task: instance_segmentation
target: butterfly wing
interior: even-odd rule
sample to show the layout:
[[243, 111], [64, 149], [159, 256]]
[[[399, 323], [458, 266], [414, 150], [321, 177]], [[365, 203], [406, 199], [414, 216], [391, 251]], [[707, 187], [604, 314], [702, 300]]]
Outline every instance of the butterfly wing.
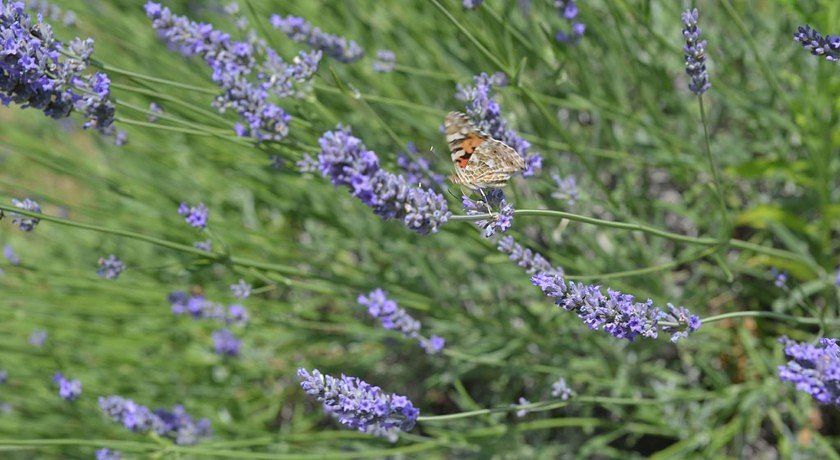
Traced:
[[524, 161], [516, 151], [502, 142], [494, 139], [477, 128], [464, 113], [456, 112], [450, 112], [447, 116], [444, 123], [445, 131], [451, 154], [451, 158], [455, 166], [455, 174], [449, 178], [455, 183], [464, 185], [471, 188], [498, 187], [504, 186], [513, 173], [520, 171], [525, 167]]

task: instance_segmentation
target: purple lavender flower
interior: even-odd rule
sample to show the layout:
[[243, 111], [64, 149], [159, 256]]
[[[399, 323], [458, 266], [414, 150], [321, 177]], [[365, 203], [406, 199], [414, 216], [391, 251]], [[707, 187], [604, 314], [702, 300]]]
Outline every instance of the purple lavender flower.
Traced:
[[792, 359], [778, 369], [780, 381], [793, 383], [798, 391], [806, 392], [821, 404], [831, 404], [840, 407], [840, 347], [834, 338], [821, 338], [817, 345], [806, 343], [798, 343], [782, 336], [779, 341], [785, 345], [785, 354]]
[[57, 119], [68, 117], [74, 110], [85, 113], [88, 119], [84, 126], [104, 130], [114, 121], [114, 105], [110, 100], [110, 82], [105, 74], [85, 75], [93, 47], [93, 41], [76, 39], [66, 46], [54, 38], [51, 26], [44, 22], [40, 14], [34, 22], [25, 10], [23, 2], [0, 2], [0, 34], [3, 38], [3, 44], [0, 50], [0, 100], [5, 106], [13, 102], [24, 108], [32, 107], [43, 111], [45, 115]]
[[553, 173], [552, 177], [557, 185], [557, 189], [551, 194], [552, 198], [560, 200], [565, 200], [568, 206], [573, 206], [579, 198], [575, 177], [570, 175], [565, 177], [565, 178]]
[[[245, 42], [233, 41], [229, 34], [216, 30], [209, 24], [198, 23], [181, 16], [173, 15], [170, 10], [155, 2], [150, 1], [145, 4], [146, 15], [152, 20], [152, 25], [167, 42], [187, 56], [197, 55], [203, 59], [212, 70], [212, 80], [221, 87], [223, 93], [214, 100], [214, 107], [223, 112], [230, 107], [237, 112], [244, 123], [237, 123], [235, 130], [238, 136], [249, 136], [259, 141], [267, 140], [280, 141], [288, 134], [288, 125], [291, 118], [281, 107], [270, 101], [269, 97], [302, 97], [307, 91], [311, 77], [317, 69], [321, 56], [320, 52], [302, 53], [290, 64], [285, 61], [262, 41], [255, 38]], [[258, 57], [264, 57], [263, 61], [258, 63]]]
[[488, 238], [498, 233], [504, 233], [512, 226], [514, 209], [506, 200], [504, 193], [501, 189], [492, 189], [486, 195], [486, 202], [481, 200], [474, 201], [466, 196], [462, 196], [462, 203], [467, 215], [473, 215], [487, 213], [487, 209], [498, 208], [499, 214], [494, 214], [492, 219], [475, 221], [475, 224], [484, 230], [484, 236]]
[[212, 335], [215, 351], [219, 355], [235, 357], [239, 355], [241, 346], [241, 341], [234, 336], [228, 329], [222, 329], [214, 332]]
[[779, 288], [784, 288], [786, 285], [788, 277], [787, 273], [784, 271], [780, 271], [775, 268], [771, 268], [771, 276], [774, 281], [774, 285]]
[[178, 214], [184, 216], [187, 223], [193, 227], [204, 229], [206, 227], [209, 211], [205, 205], [202, 202], [195, 206], [191, 206], [182, 202], [178, 209]]
[[20, 265], [21, 261], [17, 254], [15, 252], [11, 245], [6, 244], [8, 245], [4, 245], [3, 252], [4, 256], [10, 264], [15, 266]]
[[840, 287], [840, 268], [838, 268], [836, 273], [835, 282], [834, 281], [835, 286], [836, 286]]
[[472, 10], [476, 9], [482, 5], [483, 1], [484, 0], [462, 0], [462, 4], [463, 8]]
[[395, 68], [396, 64], [396, 58], [394, 52], [390, 50], [378, 50], [376, 54], [376, 58], [373, 62], [372, 66], [374, 71], [380, 73], [388, 73], [392, 72]]
[[412, 317], [394, 301], [388, 298], [387, 293], [378, 287], [366, 295], [359, 295], [357, 300], [360, 305], [366, 308], [371, 317], [379, 320], [383, 328], [401, 332], [405, 337], [417, 340], [420, 346], [429, 354], [438, 354], [443, 348], [446, 340], [435, 335], [428, 339], [420, 335], [421, 323]]
[[585, 25], [575, 20], [579, 14], [579, 9], [575, 0], [554, 0], [555, 7], [559, 12], [562, 18], [568, 23], [569, 31], [558, 31], [555, 36], [557, 41], [565, 43], [576, 44], [585, 33]]
[[248, 322], [249, 316], [247, 310], [241, 305], [237, 304], [233, 304], [228, 307], [227, 318], [224, 320], [228, 323], [233, 323], [243, 325]]
[[[609, 289], [605, 297], [599, 286], [572, 282], [567, 283], [559, 272], [539, 272], [531, 277], [532, 283], [541, 289], [545, 295], [555, 299], [555, 303], [567, 311], [574, 311], [587, 326], [594, 330], [601, 329], [618, 338], [632, 341], [637, 337], [656, 338], [660, 329], [667, 332], [675, 331], [671, 341], [677, 341], [700, 327], [699, 318], [690, 314], [683, 307], [677, 308], [670, 305], [668, 314], [655, 306], [652, 301], [643, 302], [635, 302], [633, 296]], [[663, 319], [675, 322], [678, 326], [660, 326], [659, 321]]]
[[568, 386], [564, 378], [560, 377], [556, 382], [552, 383], [551, 396], [556, 398], [557, 397], [563, 400], [567, 400], [574, 395], [574, 391]]
[[535, 152], [529, 153], [531, 144], [520, 136], [513, 130], [509, 128], [506, 121], [501, 115], [501, 105], [492, 97], [492, 90], [493, 86], [501, 87], [507, 84], [506, 76], [502, 73], [497, 73], [491, 76], [483, 73], [474, 77], [474, 85], [457, 85], [456, 99], [467, 102], [466, 112], [472, 121], [482, 130], [486, 132], [493, 138], [503, 142], [518, 152], [525, 160], [526, 168], [523, 172], [523, 177], [529, 177], [535, 175], [541, 167], [542, 161], [540, 154]]
[[424, 350], [428, 354], [432, 355], [437, 354], [441, 352], [445, 346], [445, 340], [444, 338], [434, 335], [427, 339], [420, 337], [419, 341], [420, 345]]
[[173, 440], [176, 444], [187, 445], [196, 444], [200, 439], [211, 436], [210, 423], [209, 419], [202, 419], [195, 421], [186, 412], [182, 406], [175, 406], [170, 410], [163, 409], [149, 410], [146, 406], [140, 405], [131, 400], [118, 396], [99, 397], [99, 405], [104, 414], [130, 431], [141, 433], [153, 431], [158, 435]]
[[163, 108], [155, 102], [151, 102], [149, 106], [149, 111], [150, 113], [147, 118], [150, 123], [155, 123], [158, 119], [158, 115], [163, 114], [164, 112]]
[[0, 370], [0, 384], [4, 384], [7, 383], [8, 379], [8, 371], [4, 369], [2, 370]]
[[28, 0], [25, 4], [27, 9], [34, 12], [39, 15], [52, 21], [61, 21], [66, 26], [71, 27], [75, 25], [76, 20], [76, 16], [74, 12], [70, 10], [64, 11], [58, 6], [45, 0]]
[[43, 346], [48, 336], [47, 331], [43, 330], [34, 330], [30, 335], [27, 342], [31, 345], [39, 348]]
[[271, 16], [270, 21], [273, 27], [280, 30], [295, 42], [305, 43], [312, 48], [319, 50], [339, 61], [345, 63], [351, 63], [363, 57], [365, 51], [354, 41], [349, 41], [342, 37], [324, 32], [307, 21], [303, 18], [289, 15], [284, 17], [275, 14]]
[[407, 183], [415, 186], [419, 185], [431, 189], [443, 184], [446, 176], [433, 172], [429, 159], [420, 153], [413, 142], [409, 142], [406, 147], [406, 151], [397, 153], [397, 166], [402, 171]]
[[296, 167], [300, 173], [313, 173], [319, 171], [319, 164], [317, 159], [308, 154], [303, 154], [302, 159], [296, 162]]
[[126, 145], [128, 142], [128, 134], [125, 130], [116, 130], [114, 137], [114, 145], [120, 147]]
[[249, 297], [251, 293], [252, 286], [244, 280], [241, 279], [235, 284], [230, 285], [230, 288], [235, 298], [244, 299]]
[[325, 132], [318, 141], [322, 151], [318, 154], [319, 169], [324, 177], [330, 177], [333, 184], [346, 186], [353, 195], [369, 206], [384, 220], [399, 219], [410, 229], [420, 234], [435, 233], [448, 219], [450, 215], [444, 197], [432, 190], [419, 187], [411, 187], [402, 176], [393, 174], [382, 169], [375, 153], [366, 149], [361, 140], [353, 136], [349, 129], [342, 128], [339, 124], [338, 130]]
[[67, 379], [59, 372], [54, 375], [53, 382], [57, 384], [59, 388], [59, 396], [63, 399], [69, 401], [75, 400], [82, 394], [82, 385], [80, 381], [75, 379]]
[[323, 404], [324, 411], [346, 427], [396, 441], [399, 431], [408, 432], [413, 428], [420, 413], [405, 396], [383, 392], [379, 387], [371, 385], [355, 377], [342, 375], [340, 379], [320, 373], [317, 369], [310, 372], [303, 368], [298, 368], [298, 375], [301, 380], [301, 387], [308, 395], [314, 397]]
[[[512, 405], [515, 407], [521, 406], [525, 406], [531, 404], [531, 402], [525, 398], [521, 396], [518, 400], [516, 405]], [[525, 417], [529, 412], [526, 408], [520, 408], [516, 411], [515, 415], [519, 418]]]
[[500, 239], [497, 248], [500, 251], [508, 255], [510, 260], [516, 262], [518, 266], [522, 267], [530, 275], [540, 272], [556, 272], [562, 275], [564, 271], [559, 267], [554, 267], [540, 254], [522, 246], [516, 242], [512, 236], [507, 236]]
[[113, 450], [107, 448], [103, 448], [95, 451], [96, 460], [122, 460], [122, 455], [119, 451]]
[[685, 26], [683, 30], [683, 35], [686, 41], [684, 49], [685, 55], [685, 62], [686, 72], [691, 78], [689, 85], [689, 89], [697, 95], [701, 95], [711, 87], [706, 67], [706, 55], [705, 51], [707, 42], [700, 39], [701, 30], [698, 26], [699, 13], [696, 8], [682, 12], [682, 20]]
[[[12, 217], [12, 223], [18, 226], [20, 230], [27, 232], [33, 231], [40, 221], [40, 218], [24, 216], [16, 213], [11, 213]], [[39, 204], [33, 200], [26, 198], [22, 201], [13, 198], [11, 201], [13, 205], [25, 211], [41, 214], [41, 208]]]
[[212, 252], [212, 241], [211, 239], [208, 239], [194, 243], [194, 247], [203, 251], [208, 252]]
[[804, 49], [816, 56], [822, 56], [827, 60], [831, 62], [840, 62], [840, 35], [827, 35], [824, 37], [817, 31], [808, 25], [799, 26], [794, 34], [794, 39], [801, 44]]
[[98, 262], [100, 267], [97, 271], [97, 274], [101, 277], [107, 279], [116, 279], [126, 268], [125, 264], [118, 258], [112, 254], [107, 257], [109, 258], [100, 257]]

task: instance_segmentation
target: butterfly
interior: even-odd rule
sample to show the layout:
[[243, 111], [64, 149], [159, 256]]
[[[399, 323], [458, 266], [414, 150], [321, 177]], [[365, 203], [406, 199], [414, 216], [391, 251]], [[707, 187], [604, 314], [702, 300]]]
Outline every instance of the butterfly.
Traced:
[[514, 149], [479, 129], [463, 112], [451, 112], [445, 118], [444, 125], [446, 138], [455, 168], [455, 174], [449, 177], [453, 183], [465, 186], [471, 189], [500, 188], [504, 186], [514, 173], [521, 171], [525, 168], [524, 160]]

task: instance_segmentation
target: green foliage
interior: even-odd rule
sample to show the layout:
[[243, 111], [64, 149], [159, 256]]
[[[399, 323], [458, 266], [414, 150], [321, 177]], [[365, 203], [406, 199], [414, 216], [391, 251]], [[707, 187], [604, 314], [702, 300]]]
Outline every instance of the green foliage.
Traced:
[[[209, 237], [184, 224], [177, 203], [204, 201], [216, 250], [231, 257], [206, 258], [132, 238], [44, 221], [29, 235], [3, 222], [0, 243], [12, 245], [23, 260], [21, 266], [2, 265], [0, 312], [0, 367], [10, 374], [0, 394], [12, 411], [0, 415], [0, 445], [4, 458], [90, 458], [97, 447], [112, 447], [128, 455], [191, 458], [381, 457], [392, 454], [440, 457], [749, 457], [767, 454], [838, 457], [838, 409], [824, 408], [776, 379], [776, 367], [785, 362], [775, 339], [784, 334], [801, 341], [838, 334], [838, 292], [833, 283], [838, 260], [840, 77], [837, 65], [811, 57], [791, 39], [797, 24], [840, 34], [840, 3], [718, 0], [699, 4], [710, 64], [711, 90], [704, 96], [713, 156], [720, 168], [723, 195], [735, 229], [726, 236], [706, 159], [700, 111], [684, 77], [679, 2], [636, 0], [579, 2], [587, 33], [576, 47], [552, 39], [561, 22], [550, 1], [535, 0], [527, 16], [513, 1], [489, 0], [477, 11], [463, 11], [457, 0], [241, 1], [254, 26], [286, 58], [302, 49], [266, 23], [270, 13], [296, 14], [364, 46], [368, 57], [349, 66], [325, 59], [310, 97], [283, 105], [296, 118], [288, 142], [257, 146], [232, 136], [235, 114], [218, 115], [210, 105], [215, 91], [204, 63], [167, 49], [149, 25], [138, 0], [57, 2], [78, 13], [78, 28], [55, 27], [59, 37], [90, 36], [114, 84], [120, 128], [129, 131], [129, 145], [115, 148], [109, 139], [16, 107], [0, 110], [0, 198], [33, 197], [50, 214], [104, 228], [130, 231], [187, 246]], [[454, 98], [455, 84], [495, 70], [508, 73], [512, 84], [498, 91], [504, 115], [546, 158], [541, 176], [516, 180], [508, 193], [517, 209], [557, 209], [606, 220], [640, 224], [690, 237], [736, 239], [744, 244], [704, 245], [554, 217], [516, 216], [511, 234], [576, 277], [666, 304], [684, 305], [703, 317], [746, 310], [788, 315], [792, 322], [759, 316], [711, 322], [676, 346], [663, 338], [626, 343], [588, 327], [550, 302], [468, 222], [449, 222], [439, 234], [419, 237], [395, 222], [383, 222], [358, 201], [319, 176], [299, 174], [292, 165], [304, 152], [315, 153], [318, 135], [342, 122], [378, 154], [385, 168], [396, 169], [396, 154], [412, 140], [422, 152], [434, 148], [434, 170], [448, 173], [449, 156], [439, 127], [446, 112], [463, 108]], [[548, 402], [552, 382], [563, 376], [578, 395], [559, 407], [518, 417], [511, 411], [424, 422], [395, 444], [342, 429], [301, 392], [294, 371], [299, 367], [357, 376], [385, 390], [407, 395], [426, 417], [513, 405], [519, 397]], [[212, 419], [215, 438], [193, 447], [180, 447], [129, 432], [101, 415], [95, 397], [117, 393], [153, 408], [182, 403], [192, 415]], [[251, 313], [240, 358], [226, 360], [212, 353], [212, 324], [172, 315], [165, 297], [172, 290], [202, 289], [213, 300], [235, 302], [227, 287], [243, 277], [259, 291], [244, 303]], [[356, 296], [377, 287], [385, 289], [429, 331], [447, 339], [447, 354], [427, 357], [417, 345], [379, 327], [356, 305]], [[175, 11], [237, 33], [216, 2], [167, 2]], [[572, 208], [552, 197], [554, 172], [576, 176], [583, 197]], [[50, 378], [58, 370], [84, 383], [82, 398], [69, 404], [59, 398]], [[114, 252], [129, 266], [115, 282], [96, 277], [97, 259]], [[394, 73], [374, 74], [370, 63], [377, 49], [393, 49], [399, 65]], [[144, 120], [151, 100], [164, 107], [166, 116], [150, 127], [130, 123]], [[789, 271], [788, 289], [775, 288], [768, 272], [772, 266]], [[41, 349], [26, 344], [35, 328], [50, 333]], [[130, 76], [119, 69], [180, 83], [180, 87]], [[271, 154], [286, 158], [286, 169], [270, 169]]]

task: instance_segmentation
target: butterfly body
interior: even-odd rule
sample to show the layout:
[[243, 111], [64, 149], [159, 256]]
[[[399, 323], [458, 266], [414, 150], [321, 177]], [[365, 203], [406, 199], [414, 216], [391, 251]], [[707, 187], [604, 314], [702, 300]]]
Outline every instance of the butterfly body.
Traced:
[[450, 112], [445, 119], [444, 125], [446, 138], [451, 154], [451, 158], [455, 167], [455, 173], [449, 178], [453, 183], [465, 186], [471, 189], [496, 188], [501, 188], [508, 182], [512, 175], [524, 169], [525, 165], [524, 160], [515, 150], [504, 143], [495, 139], [475, 126], [464, 113], [457, 112]]

